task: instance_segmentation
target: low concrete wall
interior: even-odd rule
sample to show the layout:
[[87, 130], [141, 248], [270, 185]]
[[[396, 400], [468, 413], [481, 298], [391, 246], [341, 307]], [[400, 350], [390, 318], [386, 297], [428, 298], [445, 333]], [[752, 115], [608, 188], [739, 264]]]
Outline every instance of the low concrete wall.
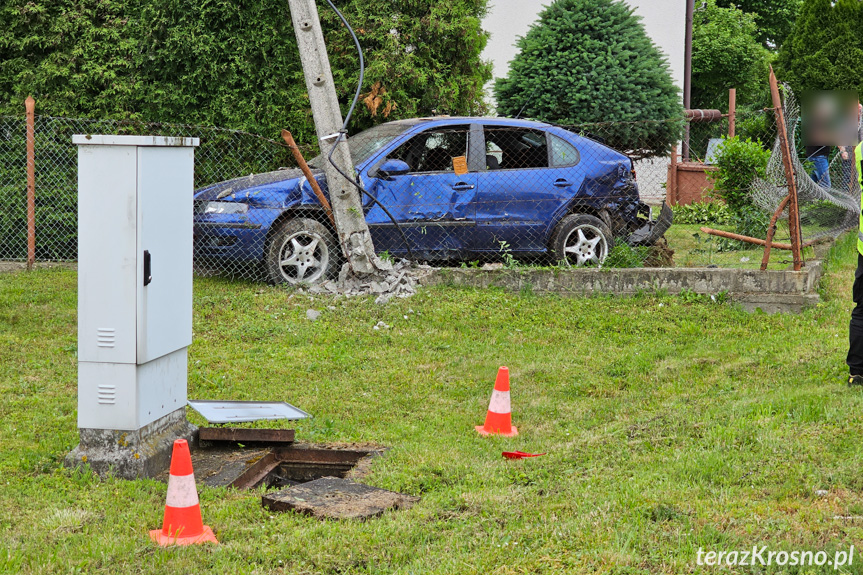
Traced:
[[808, 261], [802, 271], [707, 268], [672, 268], [533, 270], [529, 269], [493, 270], [454, 268], [439, 270], [421, 282], [426, 285], [451, 285], [481, 288], [498, 287], [516, 292], [528, 289], [536, 293], [552, 293], [582, 296], [596, 293], [622, 295], [634, 295], [638, 293], [662, 291], [673, 294], [688, 290], [696, 293], [712, 295], [726, 293], [750, 312], [760, 308], [767, 313], [786, 312], [796, 313], [819, 302], [817, 288], [823, 269], [821, 260]]

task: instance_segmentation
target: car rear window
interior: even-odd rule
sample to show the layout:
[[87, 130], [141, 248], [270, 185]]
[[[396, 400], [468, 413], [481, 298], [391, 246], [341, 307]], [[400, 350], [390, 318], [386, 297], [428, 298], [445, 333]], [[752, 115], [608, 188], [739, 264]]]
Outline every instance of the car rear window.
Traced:
[[573, 166], [579, 163], [580, 159], [580, 155], [577, 148], [562, 138], [554, 135], [550, 133], [551, 149], [551, 163], [552, 167], [562, 167]]

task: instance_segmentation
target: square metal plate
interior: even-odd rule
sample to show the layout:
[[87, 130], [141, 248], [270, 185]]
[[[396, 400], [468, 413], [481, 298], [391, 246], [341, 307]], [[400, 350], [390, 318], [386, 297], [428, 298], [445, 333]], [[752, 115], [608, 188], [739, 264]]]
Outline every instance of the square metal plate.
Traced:
[[282, 419], [297, 420], [312, 417], [308, 413], [285, 402], [239, 401], [199, 400], [189, 400], [188, 404], [212, 424], [218, 424]]

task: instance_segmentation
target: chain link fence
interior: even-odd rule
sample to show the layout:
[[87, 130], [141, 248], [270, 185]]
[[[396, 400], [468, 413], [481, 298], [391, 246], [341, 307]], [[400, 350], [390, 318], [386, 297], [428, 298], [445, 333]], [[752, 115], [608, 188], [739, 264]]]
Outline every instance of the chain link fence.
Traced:
[[[729, 118], [689, 123], [688, 158], [681, 158], [678, 143], [688, 127], [685, 119], [564, 126], [495, 118], [429, 118], [390, 122], [349, 138], [363, 209], [377, 251], [384, 258], [405, 258], [438, 266], [499, 267], [538, 266], [602, 266], [607, 267], [680, 266], [759, 267], [764, 247], [703, 231], [707, 229], [763, 239], [778, 206], [787, 191], [772, 110], [736, 114], [736, 138], [728, 139]], [[73, 134], [137, 134], [196, 137], [202, 140], [195, 157], [195, 261], [198, 274], [216, 274], [275, 283], [310, 283], [337, 276], [344, 260], [334, 227], [286, 145], [250, 134], [215, 128], [162, 124], [36, 117], [36, 256], [38, 260], [65, 261], [76, 259], [76, 147], [70, 143]], [[831, 237], [856, 224], [860, 193], [854, 163], [834, 154], [827, 187], [809, 179], [807, 159], [798, 157], [796, 171], [804, 242]], [[24, 118], [0, 118], [0, 261], [27, 259], [25, 125]], [[787, 209], [779, 215], [769, 267], [788, 267], [790, 252], [780, 249], [789, 239]], [[307, 147], [302, 152], [326, 194], [322, 170], [328, 158]], [[799, 116], [790, 97], [788, 130], [796, 139]]]
[[[36, 116], [34, 128], [35, 138], [35, 256], [37, 261], [76, 261], [77, 255], [77, 148], [72, 142], [73, 134], [157, 135], [200, 138], [201, 142], [195, 153], [195, 186], [200, 187], [244, 175], [269, 171], [294, 164], [291, 154], [284, 144], [247, 133], [210, 127], [57, 117]], [[26, 126], [24, 117], [0, 117], [0, 261], [27, 261], [27, 233]]]

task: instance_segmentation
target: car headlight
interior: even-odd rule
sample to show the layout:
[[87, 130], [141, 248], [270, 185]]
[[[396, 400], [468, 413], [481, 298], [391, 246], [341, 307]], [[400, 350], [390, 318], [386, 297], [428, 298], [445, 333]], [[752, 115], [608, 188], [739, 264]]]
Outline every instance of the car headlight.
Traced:
[[248, 212], [248, 204], [237, 202], [208, 201], [201, 205], [199, 213], [206, 214], [244, 214]]

